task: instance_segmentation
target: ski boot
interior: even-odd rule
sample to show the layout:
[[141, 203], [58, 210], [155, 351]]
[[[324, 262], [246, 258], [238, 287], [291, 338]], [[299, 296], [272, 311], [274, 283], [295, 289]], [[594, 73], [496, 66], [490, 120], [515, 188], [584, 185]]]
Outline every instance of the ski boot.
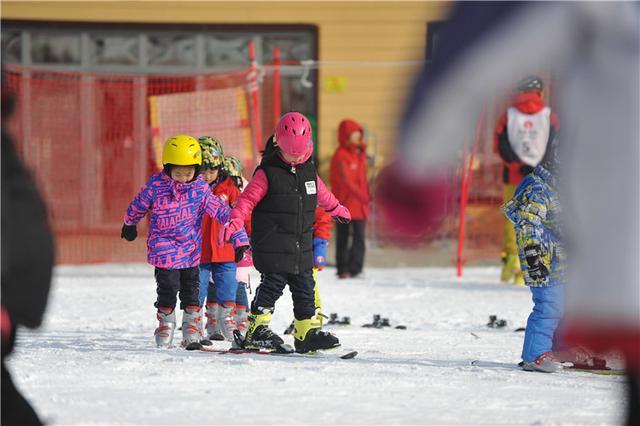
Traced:
[[522, 369], [525, 371], [531, 371], [538, 372], [551, 373], [556, 372], [562, 368], [562, 365], [552, 352], [546, 352], [538, 357], [535, 361], [531, 362], [522, 361]]
[[236, 328], [235, 315], [235, 304], [226, 304], [218, 305], [217, 312], [217, 324], [222, 336], [224, 340], [230, 341], [234, 341], [233, 333]]
[[244, 336], [248, 328], [248, 312], [244, 306], [238, 307], [237, 305], [235, 319], [236, 323], [236, 329]]
[[207, 319], [206, 328], [206, 334], [209, 340], [214, 341], [219, 341], [226, 340], [219, 326], [218, 321], [218, 306], [216, 302], [206, 303], [206, 308], [205, 315]]
[[171, 345], [176, 324], [175, 310], [173, 308], [159, 307], [157, 313], [157, 318], [159, 322], [158, 327], [156, 328], [154, 333], [156, 344], [159, 347], [167, 348]]
[[288, 327], [284, 330], [283, 334], [288, 335], [292, 334], [294, 330], [295, 326], [295, 321], [292, 321]]
[[294, 340], [294, 344], [296, 352], [301, 353], [334, 348], [340, 346], [338, 338], [326, 331], [321, 330], [319, 321], [315, 319], [296, 320], [295, 319]]
[[201, 338], [201, 320], [202, 322], [201, 310], [199, 306], [189, 306], [184, 309], [182, 319], [182, 329], [183, 339], [181, 343], [181, 346], [188, 350], [195, 350], [203, 348], [200, 342]]
[[332, 325], [339, 324], [338, 314], [336, 313], [331, 313], [328, 321], [327, 324]]
[[248, 318], [249, 324], [243, 346], [246, 349], [260, 350], [260, 349], [273, 351], [281, 348], [284, 343], [283, 339], [271, 330], [269, 326], [273, 312], [273, 308], [267, 308], [259, 307], [258, 309], [261, 313], [257, 314], [251, 313]]

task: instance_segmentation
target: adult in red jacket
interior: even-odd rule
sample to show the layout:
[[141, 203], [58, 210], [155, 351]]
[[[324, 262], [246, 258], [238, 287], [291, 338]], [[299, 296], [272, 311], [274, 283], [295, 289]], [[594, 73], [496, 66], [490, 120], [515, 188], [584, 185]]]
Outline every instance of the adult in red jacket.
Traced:
[[[500, 119], [496, 127], [494, 138], [494, 149], [499, 155], [503, 162], [503, 196], [505, 202], [512, 198], [516, 188], [523, 178], [530, 173], [541, 161], [545, 153], [548, 142], [552, 140], [559, 127], [559, 122], [555, 113], [543, 101], [543, 82], [538, 76], [527, 76], [517, 84], [517, 93], [511, 106]], [[517, 252], [516, 240], [513, 225], [505, 216], [503, 223], [503, 237], [502, 258], [503, 266], [500, 281], [507, 282], [513, 281], [517, 284], [523, 285], [524, 283]]]
[[[367, 165], [366, 146], [364, 142], [364, 134], [362, 126], [354, 120], [347, 119], [342, 121], [339, 126], [339, 145], [332, 159], [330, 177], [331, 187], [333, 192], [342, 205], [346, 206], [351, 213], [352, 221], [348, 224], [337, 224], [336, 260], [337, 266], [337, 272], [340, 278], [354, 277], [362, 272], [365, 252], [365, 232], [366, 224], [370, 211], [370, 204], [371, 200], [367, 178]], [[348, 243], [352, 236], [351, 244]]]

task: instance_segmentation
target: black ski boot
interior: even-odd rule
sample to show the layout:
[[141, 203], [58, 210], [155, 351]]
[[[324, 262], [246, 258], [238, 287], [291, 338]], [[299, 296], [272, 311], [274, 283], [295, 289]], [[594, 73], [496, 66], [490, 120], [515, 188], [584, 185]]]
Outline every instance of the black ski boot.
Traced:
[[296, 352], [300, 353], [304, 353], [321, 350], [331, 349], [340, 346], [339, 339], [330, 333], [321, 329], [317, 320], [313, 319], [308, 319], [304, 320], [295, 320], [294, 343]]
[[271, 311], [266, 312], [261, 314], [255, 314], [251, 313], [248, 318], [249, 322], [249, 327], [246, 334], [243, 345], [245, 349], [253, 350], [280, 350], [284, 343], [283, 339], [275, 333], [268, 327], [271, 320]]

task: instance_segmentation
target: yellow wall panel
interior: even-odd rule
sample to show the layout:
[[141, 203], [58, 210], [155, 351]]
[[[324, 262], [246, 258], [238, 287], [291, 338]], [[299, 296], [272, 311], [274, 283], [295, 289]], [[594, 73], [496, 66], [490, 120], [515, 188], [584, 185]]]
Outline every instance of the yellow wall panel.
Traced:
[[[388, 156], [395, 141], [399, 117], [404, 107], [407, 92], [419, 67], [410, 63], [424, 61], [427, 23], [444, 17], [450, 4], [443, 2], [323, 2], [319, 1], [293, 2], [136, 2], [132, 1], [110, 2], [36, 2], [2, 1], [0, 13], [3, 19], [94, 22], [233, 24], [309, 24], [317, 26], [320, 67], [319, 76], [319, 152], [322, 175], [326, 177], [329, 158], [337, 146], [336, 131], [339, 120], [349, 117], [359, 120], [378, 138], [378, 151]], [[342, 93], [332, 93], [324, 91], [324, 79], [331, 76], [344, 78], [346, 84]], [[369, 67], [354, 64], [354, 62], [370, 63]]]

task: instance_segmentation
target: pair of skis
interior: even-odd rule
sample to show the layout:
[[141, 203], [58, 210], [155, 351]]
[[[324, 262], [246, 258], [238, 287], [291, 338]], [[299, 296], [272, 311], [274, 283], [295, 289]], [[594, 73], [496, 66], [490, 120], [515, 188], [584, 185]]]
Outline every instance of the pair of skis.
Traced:
[[326, 358], [334, 358], [347, 360], [355, 358], [359, 352], [352, 350], [341, 350], [339, 346], [330, 350], [326, 350], [314, 352], [302, 353], [297, 353], [291, 345], [283, 344], [273, 349], [268, 350], [250, 349], [244, 347], [244, 339], [241, 333], [237, 329], [234, 333], [234, 340], [232, 348], [228, 349], [218, 349], [202, 345], [197, 349], [201, 351], [218, 354], [243, 355], [249, 354], [254, 355], [279, 356], [288, 357], [303, 357]]

